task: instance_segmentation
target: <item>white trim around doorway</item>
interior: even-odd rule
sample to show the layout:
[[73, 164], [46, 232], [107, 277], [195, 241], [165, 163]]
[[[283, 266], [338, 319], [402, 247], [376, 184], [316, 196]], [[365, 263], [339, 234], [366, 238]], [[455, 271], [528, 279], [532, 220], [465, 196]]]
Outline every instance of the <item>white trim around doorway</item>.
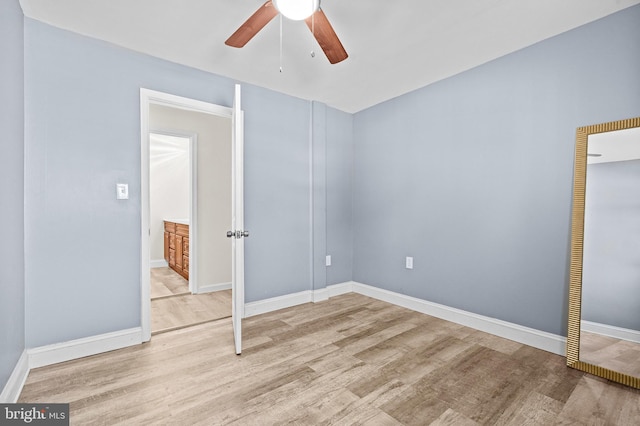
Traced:
[[140, 277], [141, 295], [141, 319], [142, 341], [149, 341], [151, 337], [150, 279], [149, 274], [150, 269], [149, 222], [150, 205], [149, 194], [149, 135], [150, 130], [149, 123], [149, 104], [156, 104], [191, 111], [205, 113], [231, 119], [233, 112], [231, 108], [161, 92], [140, 88], [141, 148], [141, 273]]

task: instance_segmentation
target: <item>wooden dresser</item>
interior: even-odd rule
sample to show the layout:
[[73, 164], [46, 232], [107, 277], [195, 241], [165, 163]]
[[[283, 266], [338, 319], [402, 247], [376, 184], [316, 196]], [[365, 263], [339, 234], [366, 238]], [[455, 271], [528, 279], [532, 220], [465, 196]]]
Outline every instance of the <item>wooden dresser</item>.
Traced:
[[189, 225], [181, 223], [177, 223], [168, 221], [164, 221], [164, 257], [170, 267], [186, 279], [189, 280]]

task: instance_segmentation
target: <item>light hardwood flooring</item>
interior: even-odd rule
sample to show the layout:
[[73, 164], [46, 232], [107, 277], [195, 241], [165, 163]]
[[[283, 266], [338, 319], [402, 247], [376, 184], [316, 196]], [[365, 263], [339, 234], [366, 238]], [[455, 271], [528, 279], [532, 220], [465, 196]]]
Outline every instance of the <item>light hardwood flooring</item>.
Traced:
[[170, 268], [168, 267], [162, 267], [160, 268], [151, 268], [150, 273], [150, 296], [152, 300], [164, 297], [169, 297], [177, 295], [183, 295], [190, 294], [188, 281]]
[[580, 360], [589, 363], [640, 378], [640, 344], [584, 331], [580, 332]]
[[168, 268], [151, 268], [151, 329], [153, 335], [224, 318], [231, 317], [231, 290], [226, 290], [194, 295], [189, 292], [188, 281], [174, 271]]
[[563, 357], [356, 294], [347, 294], [314, 304], [307, 304], [243, 320], [244, 348], [241, 357], [234, 354], [232, 328], [229, 318], [154, 336], [149, 343], [30, 371], [20, 402], [69, 402], [72, 425], [263, 425], [284, 424], [307, 425], [527, 425], [637, 425], [640, 418], [640, 392], [567, 368]]

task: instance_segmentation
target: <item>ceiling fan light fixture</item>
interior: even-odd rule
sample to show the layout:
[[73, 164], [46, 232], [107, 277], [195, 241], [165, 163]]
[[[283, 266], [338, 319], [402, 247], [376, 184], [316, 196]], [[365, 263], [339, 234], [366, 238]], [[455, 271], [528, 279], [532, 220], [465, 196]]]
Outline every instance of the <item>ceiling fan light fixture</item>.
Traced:
[[303, 20], [314, 14], [320, 8], [320, 0], [273, 0], [273, 3], [276, 9], [284, 16], [292, 20]]

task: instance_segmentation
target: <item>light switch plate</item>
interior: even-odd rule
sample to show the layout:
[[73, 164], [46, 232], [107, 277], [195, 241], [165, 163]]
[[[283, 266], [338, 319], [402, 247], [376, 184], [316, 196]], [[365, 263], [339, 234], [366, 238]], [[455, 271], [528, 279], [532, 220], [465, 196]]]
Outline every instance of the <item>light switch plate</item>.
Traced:
[[326, 255], [326, 259], [325, 264], [327, 266], [331, 266], [332, 262], [331, 255]]
[[405, 265], [406, 269], [413, 269], [413, 257], [406, 257], [406, 263]]
[[116, 187], [117, 195], [117, 199], [128, 199], [129, 197], [128, 188], [128, 184], [117, 184]]

